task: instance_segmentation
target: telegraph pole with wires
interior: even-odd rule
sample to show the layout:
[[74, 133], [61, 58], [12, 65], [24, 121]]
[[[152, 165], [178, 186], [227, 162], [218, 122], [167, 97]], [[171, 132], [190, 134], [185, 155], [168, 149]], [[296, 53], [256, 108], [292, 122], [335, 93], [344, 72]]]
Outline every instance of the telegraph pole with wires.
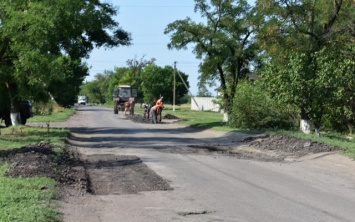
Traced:
[[176, 63], [177, 63], [175, 60], [174, 65], [174, 76], [173, 80], [174, 78], [173, 82], [174, 80], [173, 87], [173, 112], [175, 112], [175, 98], [176, 84]]
[[199, 111], [201, 111], [200, 106], [199, 108], [198, 104], [192, 94], [184, 80], [179, 72], [178, 70], [177, 72], [176, 66], [176, 62], [174, 62], [174, 99], [173, 99], [174, 101], [173, 110], [176, 110], [174, 109], [175, 105], [175, 83], [176, 81], [175, 76], [176, 72], [179, 76], [185, 87], [188, 91], [190, 95], [192, 100], [193, 100]]

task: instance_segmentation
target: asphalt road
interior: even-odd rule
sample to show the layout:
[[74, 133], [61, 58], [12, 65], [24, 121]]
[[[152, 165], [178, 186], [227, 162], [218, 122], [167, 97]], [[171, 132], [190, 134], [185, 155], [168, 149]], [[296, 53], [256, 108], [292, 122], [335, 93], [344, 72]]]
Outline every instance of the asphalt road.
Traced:
[[141, 221], [149, 222], [172, 221], [266, 221], [274, 222], [295, 221], [355, 221], [355, 163], [351, 160], [337, 154], [326, 155], [319, 158], [290, 163], [268, 162], [261, 162], [253, 160], [245, 160], [227, 156], [211, 155], [179, 154], [160, 152], [161, 148], [191, 145], [226, 144], [234, 143], [246, 136], [241, 134], [230, 134], [207, 130], [200, 130], [191, 128], [178, 124], [141, 124], [130, 121], [122, 114], [114, 115], [113, 110], [99, 107], [81, 106], [76, 114], [67, 123], [75, 130], [71, 142], [79, 151], [87, 155], [103, 154], [124, 155], [134, 155], [139, 157], [147, 166], [169, 182], [173, 190], [165, 191], [142, 192], [138, 194], [114, 195], [85, 195], [81, 197], [73, 197], [61, 203], [64, 219], [68, 221]]

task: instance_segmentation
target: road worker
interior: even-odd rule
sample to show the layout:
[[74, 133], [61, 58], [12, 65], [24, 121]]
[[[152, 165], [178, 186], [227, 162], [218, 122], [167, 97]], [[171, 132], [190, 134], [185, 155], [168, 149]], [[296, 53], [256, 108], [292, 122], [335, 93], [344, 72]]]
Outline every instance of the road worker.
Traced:
[[160, 106], [157, 105], [153, 106], [150, 110], [152, 122], [155, 124], [157, 123], [157, 119], [156, 112], [159, 107]]
[[163, 101], [163, 97], [162, 97], [156, 101], [156, 105], [161, 107], [164, 108]]

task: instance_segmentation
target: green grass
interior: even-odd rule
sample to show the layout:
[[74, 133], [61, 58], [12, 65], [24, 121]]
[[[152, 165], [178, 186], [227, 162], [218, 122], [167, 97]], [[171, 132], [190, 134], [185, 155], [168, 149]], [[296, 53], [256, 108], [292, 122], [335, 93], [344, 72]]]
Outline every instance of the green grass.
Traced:
[[173, 106], [169, 105], [165, 105], [163, 112], [163, 116], [167, 114], [170, 114], [176, 116], [180, 119], [179, 123], [189, 125], [193, 127], [206, 128], [212, 128], [218, 130], [227, 130], [225, 131], [232, 130], [226, 124], [223, 120], [223, 114], [217, 112], [205, 111], [204, 112], [191, 110], [190, 105], [187, 105], [175, 106], [175, 111], [173, 110]]
[[[15, 178], [5, 177], [4, 175], [9, 166], [6, 163], [0, 162], [0, 221], [9, 222], [17, 221], [26, 222], [38, 221], [42, 222], [51, 221], [61, 221], [61, 217], [56, 209], [57, 207], [52, 202], [56, 194], [56, 181], [52, 179], [43, 177], [39, 178]], [[0, 128], [0, 151], [8, 149], [19, 148], [26, 145], [41, 142], [49, 142], [53, 145], [59, 147], [55, 149], [59, 156], [63, 149], [65, 144], [65, 140], [70, 132], [66, 129], [42, 128], [38, 128], [26, 126], [15, 126], [17, 127]], [[57, 122], [64, 121], [75, 113], [75, 109], [65, 109], [47, 116], [36, 116], [29, 119], [29, 122]]]
[[60, 216], [53, 208], [51, 201], [56, 195], [55, 187], [56, 183], [53, 179], [45, 178], [12, 178], [3, 176], [8, 167], [5, 163], [0, 163], [0, 221], [5, 222], [12, 222], [16, 221], [27, 222], [40, 221], [38, 222], [55, 221], [60, 221]]
[[28, 119], [28, 122], [63, 122], [65, 121], [72, 115], [76, 112], [76, 109], [72, 108], [68, 108], [64, 109], [60, 109], [59, 111], [55, 112], [54, 112], [50, 115], [34, 115], [34, 117]]
[[31, 144], [42, 142], [48, 142], [55, 146], [64, 147], [64, 142], [70, 132], [66, 129], [58, 129], [50, 128], [48, 132], [48, 128], [38, 128], [25, 126], [10, 127], [1, 129], [0, 142], [0, 150], [18, 148], [26, 145]]

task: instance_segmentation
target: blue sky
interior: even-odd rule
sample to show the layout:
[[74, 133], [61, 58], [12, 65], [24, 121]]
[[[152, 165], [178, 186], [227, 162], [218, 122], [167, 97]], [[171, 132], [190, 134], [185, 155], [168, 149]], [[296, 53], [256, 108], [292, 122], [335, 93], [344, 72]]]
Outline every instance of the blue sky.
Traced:
[[201, 17], [194, 13], [194, 0], [152, 0], [148, 1], [138, 0], [111, 0], [110, 3], [119, 7], [118, 14], [116, 18], [122, 28], [131, 33], [133, 41], [133, 45], [126, 47], [119, 47], [111, 49], [94, 49], [90, 56], [86, 61], [90, 68], [90, 76], [86, 77], [86, 81], [92, 81], [96, 73], [102, 73], [106, 70], [112, 70], [116, 67], [121, 67], [126, 66], [126, 60], [137, 58], [138, 60], [143, 56], [148, 60], [152, 58], [156, 58], [156, 64], [160, 66], [170, 65], [173, 66], [175, 60], [177, 63], [176, 68], [189, 76], [190, 90], [193, 95], [197, 94], [198, 70], [199, 60], [196, 60], [192, 50], [170, 50], [166, 47], [170, 40], [169, 36], [164, 34], [164, 30], [169, 23], [179, 19], [185, 19], [188, 15], [195, 21], [201, 21]]

